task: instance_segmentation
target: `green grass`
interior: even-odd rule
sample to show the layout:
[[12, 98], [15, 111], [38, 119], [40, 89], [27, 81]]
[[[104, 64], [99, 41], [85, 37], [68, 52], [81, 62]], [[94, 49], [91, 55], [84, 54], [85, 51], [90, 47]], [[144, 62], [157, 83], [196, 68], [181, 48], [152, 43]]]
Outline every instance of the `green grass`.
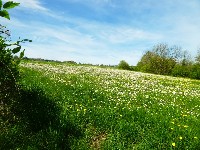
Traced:
[[83, 66], [69, 66], [65, 64], [39, 63], [23, 63], [21, 67], [21, 73], [22, 97], [18, 105], [19, 110], [13, 110], [14, 116], [20, 120], [13, 123], [8, 123], [9, 126], [5, 127], [2, 136], [1, 149], [15, 149], [19, 148], [24, 149], [86, 149], [144, 149], [148, 150], [153, 149], [200, 149], [200, 81], [187, 79], [155, 75], [105, 68]]

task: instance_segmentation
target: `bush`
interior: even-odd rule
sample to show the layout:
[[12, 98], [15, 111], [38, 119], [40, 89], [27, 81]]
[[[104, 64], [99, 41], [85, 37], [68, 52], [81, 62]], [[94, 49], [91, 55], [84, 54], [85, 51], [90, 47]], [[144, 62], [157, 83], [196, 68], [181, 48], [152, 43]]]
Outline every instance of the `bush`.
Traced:
[[[17, 58], [13, 55], [19, 53], [21, 49], [21, 47], [20, 42], [31, 41], [26, 39], [24, 40], [13, 42], [10, 39], [10, 33], [5, 26], [1, 25], [0, 26], [0, 104], [1, 102], [0, 112], [2, 115], [0, 119], [1, 123], [2, 121], [1, 128], [6, 125], [7, 125], [8, 122], [12, 122], [16, 119], [11, 110], [12, 107], [15, 107], [16, 101], [17, 103], [20, 98], [20, 90], [17, 84], [17, 83], [19, 79], [19, 75], [18, 66], [22, 57], [24, 56], [24, 51], [21, 51], [19, 58], [20, 59], [15, 59]], [[14, 7], [19, 5], [19, 3], [15, 3], [11, 1], [7, 2], [4, 4], [2, 4], [2, 0], [0, 0], [0, 17], [7, 18], [5, 19], [10, 19], [9, 12], [8, 14], [7, 9], [14, 8]]]
[[178, 64], [173, 68], [172, 73], [172, 75], [176, 77], [189, 77], [190, 71], [190, 67], [189, 66], [185, 66]]
[[191, 73], [190, 71], [189, 77], [195, 79], [200, 79], [200, 64], [194, 64], [191, 68]]
[[118, 69], [129, 70], [130, 70], [130, 66], [129, 65], [125, 60], [121, 60], [119, 64], [118, 65]]
[[[14, 60], [12, 55], [20, 51], [21, 47], [19, 44], [21, 42], [19, 41], [15, 43], [11, 43], [10, 38], [9, 40], [10, 35], [9, 30], [7, 30], [5, 26], [0, 25], [0, 98], [1, 104], [2, 106], [0, 110], [2, 115], [2, 120], [8, 119], [12, 118], [12, 113], [10, 112], [10, 108], [13, 103], [17, 98], [19, 96], [18, 93], [19, 91], [17, 87], [17, 80], [19, 77], [18, 67], [19, 61]], [[2, 6], [2, 1], [0, 0], [0, 17], [4, 17], [5, 18], [10, 19], [7, 9], [12, 8], [18, 5], [18, 3], [10, 2], [8, 2], [3, 5]], [[23, 53], [21, 53], [22, 57]]]

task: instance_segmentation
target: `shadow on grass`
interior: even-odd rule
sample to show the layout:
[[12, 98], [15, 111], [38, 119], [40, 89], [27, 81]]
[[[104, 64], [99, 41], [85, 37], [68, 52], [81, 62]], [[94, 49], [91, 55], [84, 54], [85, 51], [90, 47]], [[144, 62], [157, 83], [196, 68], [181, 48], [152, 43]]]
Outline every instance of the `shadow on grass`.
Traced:
[[11, 110], [15, 117], [18, 118], [18, 122], [15, 122], [4, 128], [4, 132], [1, 135], [2, 140], [3, 144], [0, 147], [0, 149], [14, 149], [18, 148], [27, 149], [31, 148], [32, 149], [70, 149], [70, 144], [74, 139], [78, 138], [82, 135], [81, 131], [77, 126], [65, 119], [61, 115], [61, 108], [56, 104], [55, 100], [48, 97], [45, 94], [41, 89], [35, 87], [30, 89], [21, 90], [21, 98], [15, 102]]
[[25, 90], [21, 91], [21, 98], [17, 105], [18, 105], [15, 110], [14, 110], [21, 119], [24, 120], [24, 121], [31, 132], [37, 132], [44, 129], [48, 128], [50, 126], [58, 125], [59, 121], [60, 108], [57, 106], [55, 102], [47, 97], [42, 90], [38, 88], [34, 88], [34, 89]]

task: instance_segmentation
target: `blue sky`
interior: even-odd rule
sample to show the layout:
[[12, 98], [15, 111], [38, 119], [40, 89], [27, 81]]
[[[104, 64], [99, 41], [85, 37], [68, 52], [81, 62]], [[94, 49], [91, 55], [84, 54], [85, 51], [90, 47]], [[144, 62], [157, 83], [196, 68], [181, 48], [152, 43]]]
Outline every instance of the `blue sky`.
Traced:
[[22, 45], [26, 49], [25, 56], [33, 58], [39, 58], [59, 60], [63, 61], [68, 60], [84, 63], [114, 65], [118, 64], [120, 60], [125, 60], [131, 65], [136, 65], [145, 51], [150, 49], [155, 45], [159, 43], [166, 43], [170, 45], [176, 45], [181, 46], [184, 50], [188, 50], [191, 55], [195, 56], [197, 50], [200, 46], [200, 0], [128, 0], [12, 0], [21, 3], [20, 6], [10, 11], [11, 19], [10, 21], [0, 18], [2, 24], [7, 26], [12, 32], [12, 38], [16, 39], [19, 37], [32, 39], [33, 43], [29, 43]]

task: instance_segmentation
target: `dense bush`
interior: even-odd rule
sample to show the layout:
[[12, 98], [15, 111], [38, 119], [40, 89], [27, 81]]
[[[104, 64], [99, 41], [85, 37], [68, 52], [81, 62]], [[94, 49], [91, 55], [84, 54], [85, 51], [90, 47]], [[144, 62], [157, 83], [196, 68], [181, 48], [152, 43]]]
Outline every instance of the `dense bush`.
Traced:
[[190, 78], [196, 79], [200, 79], [200, 64], [196, 64], [192, 65], [190, 74], [189, 75]]
[[118, 69], [129, 70], [130, 70], [130, 66], [129, 65], [125, 60], [121, 60], [119, 64], [118, 65]]
[[191, 68], [189, 67], [191, 66], [184, 66], [180, 64], [178, 64], [173, 68], [172, 72], [172, 75], [176, 77], [189, 77]]
[[[1, 117], [0, 119], [1, 123], [0, 125], [2, 130], [5, 126], [6, 128], [11, 123], [16, 123], [17, 120], [18, 122], [18, 118], [13, 114], [12, 109], [14, 108], [21, 98], [20, 89], [18, 85], [19, 77], [19, 71], [18, 66], [20, 62], [20, 60], [24, 55], [24, 51], [21, 51], [21, 47], [20, 42], [30, 41], [26, 39], [14, 42], [12, 42], [10, 37], [10, 33], [5, 26], [1, 25], [0, 26], [0, 101], [1, 105], [0, 109]], [[15, 3], [11, 1], [2, 4], [2, 0], [0, 0], [0, 17], [7, 18], [5, 19], [10, 19], [9, 12], [8, 14], [7, 10], [19, 5], [19, 3]], [[20, 52], [19, 57], [18, 59], [15, 59], [14, 55]]]
[[[11, 117], [10, 108], [18, 97], [19, 97], [19, 89], [17, 88], [17, 84], [16, 84], [19, 77], [18, 67], [19, 61], [13, 59], [13, 54], [18, 53], [22, 47], [18, 44], [22, 41], [18, 41], [15, 43], [11, 43], [9, 30], [7, 30], [5, 26], [1, 25], [0, 26], [0, 98], [1, 104], [2, 106], [0, 110], [2, 115], [3, 113], [2, 119], [10, 119]], [[7, 10], [16, 6], [20, 4], [12, 2], [8, 2], [3, 5], [1, 0], [0, 1], [0, 17], [10, 19], [9, 12], [8, 14]], [[20, 57], [23, 57], [23, 52], [21, 52]]]

